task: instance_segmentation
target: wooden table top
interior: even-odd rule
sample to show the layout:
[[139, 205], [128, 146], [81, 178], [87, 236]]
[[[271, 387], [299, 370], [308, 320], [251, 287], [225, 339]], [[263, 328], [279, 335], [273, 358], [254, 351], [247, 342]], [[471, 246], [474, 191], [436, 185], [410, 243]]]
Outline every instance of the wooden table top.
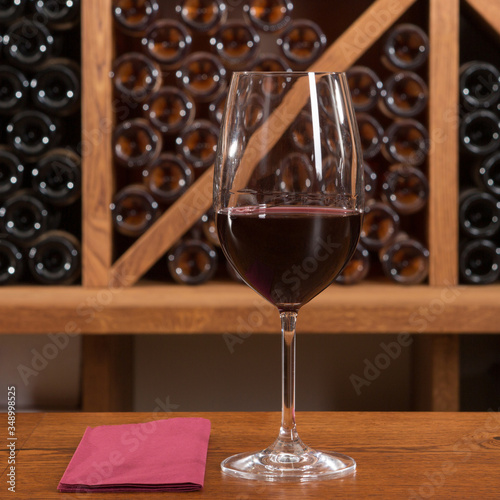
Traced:
[[[16, 415], [17, 454], [16, 459], [16, 493], [7, 491], [7, 415], [0, 413], [0, 438], [3, 443], [0, 450], [0, 498], [40, 500], [101, 499], [153, 499], [166, 498], [187, 500], [191, 498], [220, 500], [329, 499], [361, 499], [368, 498], [395, 499], [500, 499], [500, 414], [495, 412], [477, 413], [419, 413], [297, 412], [298, 431], [305, 443], [320, 449], [329, 449], [351, 455], [357, 462], [356, 474], [347, 478], [309, 483], [263, 483], [227, 477], [221, 473], [219, 464], [226, 457], [237, 452], [262, 449], [273, 441], [278, 431], [280, 414], [272, 412], [247, 413], [36, 413]], [[200, 416], [210, 419], [212, 424], [204, 488], [201, 492], [183, 493], [57, 493], [57, 485], [87, 426], [144, 422], [154, 419], [180, 416]]]

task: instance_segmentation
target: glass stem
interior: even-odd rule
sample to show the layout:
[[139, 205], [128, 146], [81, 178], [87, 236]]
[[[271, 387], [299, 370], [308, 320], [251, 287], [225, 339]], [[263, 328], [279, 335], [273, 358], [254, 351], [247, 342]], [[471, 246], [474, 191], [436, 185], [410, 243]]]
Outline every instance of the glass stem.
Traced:
[[280, 313], [282, 332], [282, 418], [279, 438], [283, 443], [296, 441], [298, 437], [296, 429], [295, 416], [295, 391], [296, 335], [295, 325], [296, 325], [297, 312], [293, 311], [285, 311]]

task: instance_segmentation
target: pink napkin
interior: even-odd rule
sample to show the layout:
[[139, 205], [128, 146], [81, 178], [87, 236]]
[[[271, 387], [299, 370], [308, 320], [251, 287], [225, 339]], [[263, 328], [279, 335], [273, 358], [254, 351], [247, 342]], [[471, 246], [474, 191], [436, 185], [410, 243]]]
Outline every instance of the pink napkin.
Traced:
[[158, 420], [137, 424], [109, 425], [87, 428], [58, 486], [59, 492], [78, 492], [107, 491], [111, 492], [144, 491], [196, 491], [203, 487], [211, 422], [203, 418], [171, 418], [164, 420]]

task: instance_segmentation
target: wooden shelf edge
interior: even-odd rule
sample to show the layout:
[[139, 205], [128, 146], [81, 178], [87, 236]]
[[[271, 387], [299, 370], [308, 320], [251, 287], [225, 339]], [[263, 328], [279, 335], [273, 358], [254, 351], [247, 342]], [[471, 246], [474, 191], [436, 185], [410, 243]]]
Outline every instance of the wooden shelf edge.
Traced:
[[[0, 334], [46, 334], [51, 333], [84, 334], [194, 334], [205, 333], [238, 335], [243, 339], [254, 333], [276, 333], [280, 330], [277, 311], [254, 292], [242, 285], [234, 283], [210, 283], [197, 287], [173, 285], [143, 284], [129, 288], [106, 288], [56, 287], [49, 289], [32, 286], [9, 287], [0, 290]], [[300, 311], [297, 330], [301, 333], [500, 333], [498, 318], [500, 313], [500, 285], [479, 287], [457, 286], [425, 286], [405, 287], [388, 284], [367, 283], [350, 287], [335, 285], [326, 290]]]

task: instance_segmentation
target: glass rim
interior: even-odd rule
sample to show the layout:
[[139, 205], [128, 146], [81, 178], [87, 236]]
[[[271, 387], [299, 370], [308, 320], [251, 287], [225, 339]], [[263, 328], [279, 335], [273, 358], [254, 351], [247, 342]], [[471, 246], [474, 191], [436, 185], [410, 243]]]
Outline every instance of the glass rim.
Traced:
[[262, 75], [275, 76], [273, 75], [282, 76], [308, 76], [311, 74], [317, 76], [345, 76], [347, 72], [343, 71], [310, 71], [304, 70], [292, 71], [288, 71], [282, 70], [284, 71], [233, 71], [233, 76], [247, 76], [256, 75], [260, 76]]

